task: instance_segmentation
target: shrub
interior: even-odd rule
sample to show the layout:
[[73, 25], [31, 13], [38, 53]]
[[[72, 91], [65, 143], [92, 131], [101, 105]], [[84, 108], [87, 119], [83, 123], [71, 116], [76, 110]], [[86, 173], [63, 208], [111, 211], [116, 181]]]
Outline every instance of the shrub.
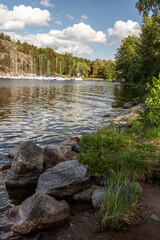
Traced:
[[148, 98], [146, 100], [146, 110], [140, 115], [142, 123], [146, 126], [150, 126], [157, 127], [160, 125], [160, 75], [159, 73], [159, 78], [153, 77], [153, 82], [152, 86], [148, 86], [150, 87], [150, 94]]

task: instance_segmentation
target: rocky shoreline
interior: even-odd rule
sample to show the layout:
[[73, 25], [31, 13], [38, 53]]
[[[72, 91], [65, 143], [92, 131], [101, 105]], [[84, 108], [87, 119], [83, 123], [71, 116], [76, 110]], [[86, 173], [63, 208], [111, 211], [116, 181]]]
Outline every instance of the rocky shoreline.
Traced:
[[[60, 226], [65, 226], [66, 222], [70, 221], [70, 209], [72, 208], [72, 204], [76, 202], [80, 204], [88, 204], [95, 210], [99, 208], [103, 203], [105, 195], [109, 186], [109, 180], [103, 177], [98, 184], [91, 178], [91, 174], [85, 166], [78, 161], [80, 157], [80, 151], [79, 138], [75, 137], [67, 140], [58, 145], [48, 146], [43, 150], [31, 141], [24, 142], [20, 147], [12, 150], [8, 155], [13, 158], [11, 165], [4, 166], [2, 170], [9, 168], [7, 175], [6, 184], [8, 190], [15, 190], [19, 189], [19, 192], [24, 189], [29, 190], [30, 194], [21, 204], [10, 209], [1, 217], [0, 231], [6, 233], [1, 235], [1, 239], [15, 239], [11, 237], [14, 237], [20, 240], [20, 236], [31, 236], [40, 231], [43, 231], [49, 229], [55, 229]], [[130, 121], [136, 120], [138, 111], [144, 111], [144, 105], [140, 104], [140, 105], [129, 107], [119, 116], [110, 122], [114, 124], [118, 127], [128, 127]], [[121, 186], [121, 194], [127, 198], [132, 190], [130, 182], [129, 181], [126, 187]], [[159, 216], [155, 213], [151, 219], [157, 223], [155, 224], [160, 224]], [[143, 193], [143, 188], [137, 183], [135, 183], [139, 192]], [[116, 186], [114, 186], [113, 191], [116, 191]]]

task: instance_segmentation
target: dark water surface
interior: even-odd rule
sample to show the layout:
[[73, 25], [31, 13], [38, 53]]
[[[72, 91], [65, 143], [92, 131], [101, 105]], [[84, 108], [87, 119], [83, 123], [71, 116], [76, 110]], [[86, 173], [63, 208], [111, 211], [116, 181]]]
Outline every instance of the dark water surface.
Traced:
[[[82, 135], [95, 130], [105, 124], [106, 119], [102, 118], [104, 114], [111, 114], [111, 118], [117, 115], [123, 109], [113, 109], [111, 106], [112, 102], [118, 100], [122, 102], [130, 101], [144, 94], [143, 90], [128, 89], [116, 83], [97, 81], [71, 81], [23, 80], [0, 80], [0, 165], [1, 165], [10, 161], [7, 156], [9, 150], [15, 146], [20, 145], [23, 141], [31, 140], [40, 146], [45, 147], [46, 145], [59, 143], [61, 141], [70, 137]], [[0, 172], [0, 212], [11, 206], [11, 202], [5, 188], [4, 181], [5, 173]]]

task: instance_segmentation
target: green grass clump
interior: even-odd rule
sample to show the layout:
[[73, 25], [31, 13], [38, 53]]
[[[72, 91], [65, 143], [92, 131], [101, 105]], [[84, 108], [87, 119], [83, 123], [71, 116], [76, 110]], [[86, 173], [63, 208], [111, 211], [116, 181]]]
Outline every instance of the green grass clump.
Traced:
[[121, 171], [122, 168], [125, 168], [128, 175], [144, 180], [146, 177], [151, 176], [154, 170], [159, 168], [160, 164], [160, 131], [156, 131], [152, 128], [144, 129], [139, 122], [138, 124], [132, 126], [130, 129], [126, 129], [118, 130], [114, 127], [103, 129], [95, 133], [93, 133], [83, 136], [80, 143], [82, 147], [81, 156], [81, 161], [91, 172], [92, 176], [100, 177], [104, 174], [106, 174], [112, 169], [116, 171], [116, 172]]
[[[115, 178], [111, 178], [111, 182], [109, 187], [106, 191], [104, 203], [96, 215], [98, 227], [103, 230], [107, 228], [109, 228], [115, 230], [119, 230], [127, 225], [132, 225], [137, 223], [137, 214], [136, 216], [137, 208], [137, 203], [139, 198], [141, 194], [141, 192], [139, 188], [133, 181], [131, 182], [130, 183], [129, 178], [125, 178], [122, 185], [121, 178], [123, 178], [123, 173], [121, 172], [117, 174]], [[128, 189], [128, 184], [130, 184], [130, 189]], [[125, 189], [125, 193], [124, 195], [124, 191]]]

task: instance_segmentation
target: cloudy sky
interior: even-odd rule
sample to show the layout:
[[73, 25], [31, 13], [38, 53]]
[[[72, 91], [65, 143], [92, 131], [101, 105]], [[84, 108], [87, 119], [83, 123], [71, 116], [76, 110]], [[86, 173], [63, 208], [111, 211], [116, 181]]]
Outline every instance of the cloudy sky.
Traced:
[[67, 53], [65, 52], [73, 53], [74, 56], [85, 57], [91, 59], [99, 58], [106, 59], [113, 59], [117, 48], [119, 47], [121, 40], [131, 34], [139, 35], [140, 31], [141, 20], [138, 11], [135, 7], [136, 0], [39, 0], [0, 0], [0, 32], [4, 32], [16, 40], [26, 41], [39, 47], [50, 47], [59, 53]]

